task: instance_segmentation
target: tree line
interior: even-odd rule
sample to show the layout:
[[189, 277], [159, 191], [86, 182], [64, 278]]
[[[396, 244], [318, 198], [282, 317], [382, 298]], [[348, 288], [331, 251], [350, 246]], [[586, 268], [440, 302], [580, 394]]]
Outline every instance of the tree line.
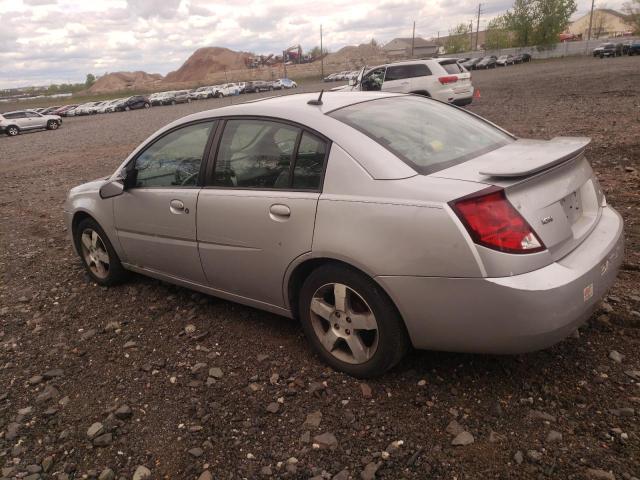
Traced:
[[[550, 48], [557, 43], [559, 34], [565, 31], [571, 17], [577, 9], [576, 0], [515, 0], [513, 6], [506, 13], [491, 20], [487, 25], [484, 44], [484, 49], [499, 49], [503, 48], [535, 46], [541, 49]], [[472, 45], [472, 24], [459, 24], [450, 31], [444, 46], [447, 53], [459, 53], [471, 50], [476, 45]], [[640, 0], [631, 0], [636, 2]]]

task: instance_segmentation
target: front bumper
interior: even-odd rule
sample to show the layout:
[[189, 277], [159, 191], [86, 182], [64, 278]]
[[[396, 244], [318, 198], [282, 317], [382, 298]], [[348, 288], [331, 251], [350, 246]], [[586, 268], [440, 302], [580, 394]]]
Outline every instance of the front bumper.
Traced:
[[605, 206], [597, 226], [582, 244], [561, 260], [538, 270], [510, 277], [494, 278], [445, 278], [402, 276], [380, 276], [375, 278], [391, 296], [403, 317], [413, 344], [416, 348], [452, 351], [502, 354], [521, 353], [546, 348], [560, 341], [588, 319], [615, 280], [624, 256], [622, 219], [616, 211]]

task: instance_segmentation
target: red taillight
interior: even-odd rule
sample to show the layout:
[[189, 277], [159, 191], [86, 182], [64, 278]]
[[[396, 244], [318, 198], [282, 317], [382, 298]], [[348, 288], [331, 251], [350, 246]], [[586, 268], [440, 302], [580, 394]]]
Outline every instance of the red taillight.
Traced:
[[454, 75], [450, 75], [452, 76], [447, 76], [439, 77], [438, 79], [440, 83], [444, 85], [445, 84], [454, 83], [458, 81], [458, 77]]
[[449, 203], [451, 207], [465, 226], [475, 243], [500, 251], [510, 253], [532, 253], [541, 251], [545, 249], [544, 245], [527, 222], [506, 198], [504, 191], [495, 187], [491, 187], [482, 191]]

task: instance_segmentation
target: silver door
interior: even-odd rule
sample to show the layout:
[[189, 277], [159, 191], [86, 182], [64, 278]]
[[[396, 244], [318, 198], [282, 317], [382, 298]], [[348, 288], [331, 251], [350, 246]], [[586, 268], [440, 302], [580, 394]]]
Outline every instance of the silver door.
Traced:
[[295, 258], [311, 250], [314, 222], [319, 193], [295, 192], [278, 192], [205, 188], [201, 191], [198, 203], [198, 238], [201, 261], [209, 283], [213, 288], [277, 306], [284, 306], [283, 281], [286, 269]]
[[211, 186], [202, 189], [198, 201], [197, 231], [200, 256], [208, 282], [215, 289], [273, 305], [284, 306], [283, 285], [286, 268], [299, 256], [311, 250], [316, 210], [321, 188], [321, 178], [327, 151], [327, 142], [315, 135], [288, 124], [258, 119], [234, 119], [226, 122], [218, 150], [214, 175], [210, 182]]
[[18, 127], [22, 130], [28, 130], [32, 128], [31, 126], [32, 124], [27, 112], [19, 112], [13, 115], [13, 120]]
[[119, 240], [129, 263], [141, 267], [198, 283], [205, 283], [205, 279], [201, 266], [196, 243], [196, 208], [199, 189], [179, 189], [133, 188], [114, 198], [114, 207], [115, 223]]
[[196, 239], [196, 210], [199, 191], [198, 180], [200, 168], [214, 122], [203, 122], [189, 125], [173, 131], [155, 140], [134, 159], [128, 174], [136, 186], [129, 188], [121, 195], [114, 198], [114, 221], [121, 246], [124, 251], [127, 262], [133, 265], [189, 281], [204, 284], [205, 279], [199, 257]]
[[37, 113], [33, 112], [27, 112], [27, 119], [29, 123], [29, 128], [42, 128], [46, 127], [47, 122], [45, 118]]

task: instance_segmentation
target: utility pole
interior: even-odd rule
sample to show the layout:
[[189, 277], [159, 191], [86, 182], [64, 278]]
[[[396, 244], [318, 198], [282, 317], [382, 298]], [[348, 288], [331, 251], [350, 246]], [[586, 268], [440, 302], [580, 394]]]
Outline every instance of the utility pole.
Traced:
[[413, 59], [414, 54], [415, 38], [415, 22], [414, 20], [413, 25], [412, 41], [411, 48], [411, 56]]
[[[469, 50], [473, 51], [473, 20], [471, 20], [470, 23], [470, 41]], [[477, 31], [476, 34], [477, 36]]]
[[323, 62], [324, 58], [323, 49], [323, 40], [322, 23], [320, 26], [320, 45], [321, 65], [321, 78], [324, 79], [324, 67]]
[[478, 50], [479, 30], [479, 26], [481, 11], [481, 3], [478, 4], [477, 24], [476, 33], [475, 50]]
[[283, 78], [287, 78], [286, 63], [286, 58], [287, 50], [283, 51], [283, 59], [282, 57], [283, 65]]
[[592, 25], [594, 6], [595, 0], [592, 0], [591, 10], [590, 15], [589, 25], [588, 34], [588, 41], [591, 40], [592, 29]]

